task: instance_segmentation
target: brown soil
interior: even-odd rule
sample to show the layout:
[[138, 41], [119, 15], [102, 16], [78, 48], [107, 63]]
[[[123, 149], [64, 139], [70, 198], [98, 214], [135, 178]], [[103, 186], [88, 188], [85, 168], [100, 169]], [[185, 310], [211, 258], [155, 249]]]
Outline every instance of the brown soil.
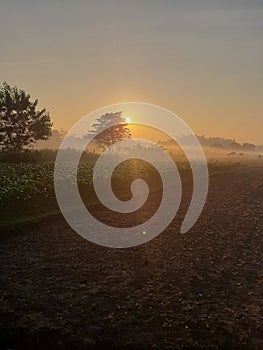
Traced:
[[[110, 249], [95, 245], [83, 239], [71, 230], [63, 218], [57, 217], [33, 226], [25, 233], [0, 240], [0, 349], [7, 349], [208, 349], [263, 349], [263, 168], [254, 168], [212, 177], [206, 206], [198, 222], [189, 233], [183, 235], [178, 232], [189, 201], [190, 187], [185, 189], [186, 194], [179, 212], [173, 223], [158, 237], [145, 245], [124, 250]], [[127, 216], [125, 220], [115, 215], [111, 222], [122, 222], [124, 226], [133, 223], [134, 218]], [[108, 212], [98, 208], [97, 214], [104, 221], [109, 221]], [[144, 209], [146, 218], [152, 207], [149, 203]]]

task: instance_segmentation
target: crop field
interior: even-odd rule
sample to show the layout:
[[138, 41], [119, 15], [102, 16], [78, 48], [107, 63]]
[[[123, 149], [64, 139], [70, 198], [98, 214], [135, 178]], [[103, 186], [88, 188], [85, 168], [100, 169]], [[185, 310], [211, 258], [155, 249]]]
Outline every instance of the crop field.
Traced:
[[[46, 215], [52, 212], [57, 212], [58, 208], [55, 196], [54, 187], [54, 162], [42, 162], [37, 164], [27, 163], [0, 163], [0, 218], [2, 224], [14, 222], [18, 220], [24, 220], [42, 215]], [[143, 178], [153, 190], [161, 187], [161, 182], [158, 174], [154, 167], [147, 163], [135, 160], [130, 160], [117, 167], [113, 174], [112, 181], [113, 188], [118, 195], [123, 196], [124, 192], [129, 192], [129, 187], [132, 181], [137, 178]], [[93, 171], [96, 159], [92, 160], [80, 162], [78, 169], [78, 184], [80, 193], [86, 205], [89, 206], [98, 200], [93, 189]], [[231, 162], [229, 163], [216, 162], [210, 161], [209, 166], [210, 173], [229, 171], [240, 167], [240, 163]], [[189, 177], [191, 172], [188, 162], [181, 162], [176, 165], [183, 177]], [[59, 175], [62, 181], [66, 171], [70, 172], [70, 164], [65, 164]]]

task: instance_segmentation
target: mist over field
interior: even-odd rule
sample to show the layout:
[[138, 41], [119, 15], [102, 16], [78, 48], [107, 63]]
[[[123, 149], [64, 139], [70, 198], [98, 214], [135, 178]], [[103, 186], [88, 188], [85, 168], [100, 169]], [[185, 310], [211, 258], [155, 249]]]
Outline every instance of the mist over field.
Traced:
[[[214, 160], [228, 161], [235, 160], [233, 161], [251, 160], [251, 161], [263, 158], [263, 145], [257, 145], [249, 143], [241, 143], [233, 139], [227, 139], [220, 137], [213, 137], [197, 136], [198, 139], [202, 147], [208, 160]], [[63, 139], [66, 135], [65, 131], [52, 130], [52, 136], [46, 141], [38, 141], [33, 145], [33, 149], [37, 149], [41, 150], [50, 149], [57, 150], [60, 146]], [[183, 152], [174, 140], [169, 139], [167, 136], [162, 134], [161, 140], [155, 139], [154, 141], [160, 146], [166, 150], [173, 153], [179, 159], [183, 158]], [[88, 143], [88, 138], [83, 138], [72, 135], [68, 137], [70, 138], [74, 149], [78, 150], [82, 148], [83, 144]], [[101, 150], [97, 148], [95, 142], [91, 142], [86, 149], [92, 152], [101, 152]], [[187, 145], [187, 137], [182, 135], [182, 139], [185, 139]]]
[[257, 0], [84, 0], [0, 0], [0, 334], [0, 350], [263, 350], [263, 345], [263, 83], [263, 0]]

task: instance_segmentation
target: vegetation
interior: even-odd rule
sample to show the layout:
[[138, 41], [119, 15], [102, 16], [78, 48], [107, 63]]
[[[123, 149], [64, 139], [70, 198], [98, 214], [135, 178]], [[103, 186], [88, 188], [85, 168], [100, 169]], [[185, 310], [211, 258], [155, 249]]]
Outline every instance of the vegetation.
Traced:
[[[208, 138], [204, 136], [205, 135], [201, 136], [196, 135], [202, 147], [207, 148], [213, 148], [223, 150], [232, 150], [246, 152], [262, 151], [262, 146], [257, 146], [253, 144], [249, 143], [240, 143], [238, 142], [234, 139], [227, 139], [220, 137], [210, 137]], [[177, 145], [175, 141], [171, 139], [168, 139], [164, 141], [159, 141], [159, 144], [165, 148], [174, 147]], [[182, 141], [187, 144], [188, 141], [191, 141], [192, 136], [183, 135], [181, 138]]]
[[[0, 220], [3, 222], [8, 222], [18, 218], [36, 216], [42, 213], [58, 210], [54, 189], [54, 162], [42, 162], [40, 163], [0, 163]], [[96, 197], [93, 187], [93, 170], [98, 156], [91, 153], [85, 153], [78, 168], [78, 183], [80, 192], [83, 199], [87, 206], [96, 201]], [[128, 186], [136, 176], [145, 176], [142, 174], [147, 174], [147, 178], [151, 178], [151, 174], [153, 174], [154, 169], [147, 164], [136, 161], [131, 163], [127, 162], [123, 165], [118, 167], [113, 177], [112, 181], [115, 188], [121, 190], [124, 186]], [[65, 176], [65, 172], [70, 171], [71, 162], [64, 165], [64, 169], [59, 176]], [[44, 157], [43, 152], [38, 152]]]
[[[0, 153], [0, 220], [2, 225], [12, 224], [18, 220], [27, 220], [27, 218], [35, 218], [41, 215], [47, 215], [51, 212], [59, 212], [54, 191], [54, 163], [57, 151], [48, 150], [32, 151], [18, 152], [8, 159], [9, 153]], [[112, 184], [114, 192], [120, 197], [129, 195], [129, 190], [131, 182], [136, 178], [143, 178], [149, 185], [152, 190], [161, 187], [159, 175], [155, 169], [147, 162], [135, 160], [128, 160], [117, 167], [112, 178]], [[88, 152], [84, 152], [81, 158], [78, 170], [78, 184], [80, 193], [84, 203], [88, 206], [96, 203], [97, 199], [93, 187], [93, 170], [99, 154]], [[229, 162], [229, 164], [218, 162], [209, 162], [210, 173], [215, 173], [227, 171], [238, 168], [240, 163]], [[190, 166], [186, 161], [180, 160], [177, 164], [179, 170], [184, 177], [191, 176]], [[66, 152], [69, 162], [65, 164], [65, 168], [61, 173], [61, 177], [65, 176], [65, 172], [70, 170], [71, 163], [70, 162], [72, 152], [78, 152], [75, 150], [63, 150]]]
[[12, 87], [5, 82], [0, 90], [0, 147], [4, 150], [15, 152], [21, 151], [22, 150], [38, 140], [45, 140], [50, 136], [52, 124], [49, 114], [45, 109], [37, 110], [38, 100], [30, 101], [30, 95], [24, 91], [16, 87]]
[[95, 136], [95, 140], [94, 140], [98, 147], [104, 149], [111, 146], [115, 143], [123, 140], [131, 138], [131, 133], [125, 122], [125, 119], [121, 117], [121, 112], [117, 112], [115, 113], [107, 113], [103, 115], [97, 119], [97, 123], [93, 124], [92, 129], [87, 136], [91, 138]]
[[[0, 152], [0, 163], [23, 163], [38, 164], [50, 162], [50, 163], [54, 163], [56, 159], [57, 154], [58, 150], [48, 149], [44, 149], [40, 150], [26, 150], [19, 152]], [[93, 152], [84, 152], [81, 157], [81, 161], [83, 162], [97, 159], [99, 155]], [[72, 159], [75, 154], [81, 152], [74, 149], [65, 149], [60, 152], [65, 152], [66, 156], [65, 158], [69, 161]]]

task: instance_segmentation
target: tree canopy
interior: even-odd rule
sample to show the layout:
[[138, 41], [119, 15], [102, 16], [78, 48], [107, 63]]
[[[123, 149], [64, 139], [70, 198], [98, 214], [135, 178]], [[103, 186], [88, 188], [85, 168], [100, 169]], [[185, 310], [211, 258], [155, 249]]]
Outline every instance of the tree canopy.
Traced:
[[47, 140], [51, 134], [51, 130], [52, 124], [50, 116], [46, 109], [37, 110], [38, 100], [31, 101], [31, 96], [24, 91], [16, 87], [12, 87], [5, 82], [0, 89], [0, 146], [3, 150], [14, 151], [20, 151], [29, 146], [38, 140]]
[[130, 138], [131, 134], [130, 129], [126, 126], [128, 125], [125, 120], [122, 116], [122, 112], [117, 112], [113, 113], [106, 113], [98, 118], [96, 123], [92, 124], [92, 129], [86, 137], [94, 137], [95, 135], [94, 141], [100, 148], [104, 149], [111, 146], [115, 143]]

